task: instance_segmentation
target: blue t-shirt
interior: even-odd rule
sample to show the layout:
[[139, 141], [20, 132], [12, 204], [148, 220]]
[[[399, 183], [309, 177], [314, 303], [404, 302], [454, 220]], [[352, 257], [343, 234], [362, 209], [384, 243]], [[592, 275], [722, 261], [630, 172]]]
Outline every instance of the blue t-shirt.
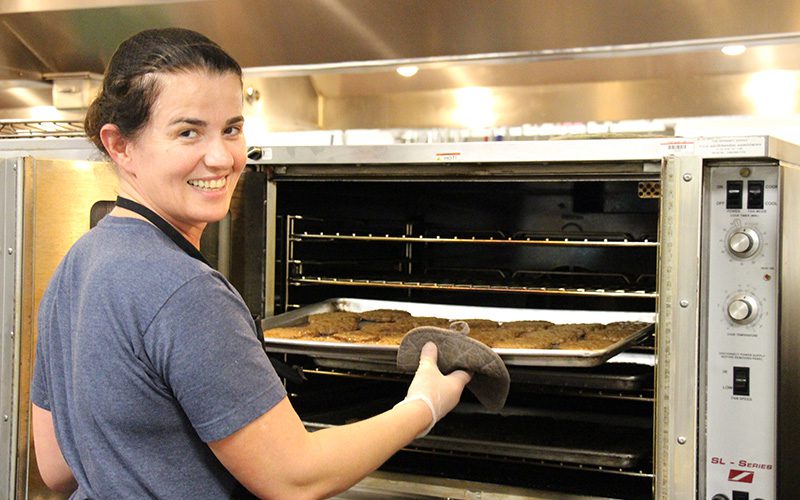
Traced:
[[286, 392], [257, 339], [255, 325], [242, 298], [220, 273], [186, 254], [156, 228], [143, 220], [108, 216], [76, 242], [59, 265], [40, 303], [35, 366], [31, 389], [32, 403], [51, 411], [60, 448], [80, 486], [74, 497], [109, 498], [219, 499], [230, 495], [237, 483], [212, 453], [206, 442], [223, 439], [265, 413], [285, 397]]

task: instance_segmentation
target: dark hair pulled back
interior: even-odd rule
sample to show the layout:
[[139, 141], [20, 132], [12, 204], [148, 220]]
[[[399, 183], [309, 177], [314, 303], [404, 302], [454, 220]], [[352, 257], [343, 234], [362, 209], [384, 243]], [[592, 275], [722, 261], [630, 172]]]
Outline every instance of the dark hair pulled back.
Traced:
[[242, 71], [240, 65], [218, 45], [200, 33], [180, 28], [165, 28], [142, 31], [123, 42], [114, 53], [105, 73], [101, 90], [88, 109], [84, 122], [85, 133], [104, 154], [108, 154], [100, 138], [100, 129], [107, 123], [116, 125], [124, 137], [134, 138], [149, 119], [152, 106], [159, 94], [157, 73], [174, 73], [182, 71], [203, 70], [215, 73], [235, 72], [241, 79]]

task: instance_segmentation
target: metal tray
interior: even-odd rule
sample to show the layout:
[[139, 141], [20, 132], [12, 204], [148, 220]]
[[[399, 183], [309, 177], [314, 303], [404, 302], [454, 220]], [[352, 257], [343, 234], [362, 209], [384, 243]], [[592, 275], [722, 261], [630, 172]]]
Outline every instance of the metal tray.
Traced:
[[[415, 440], [410, 447], [445, 452], [462, 452], [556, 462], [620, 468], [633, 468], [644, 462], [649, 455], [648, 443], [652, 440], [652, 428], [647, 425], [651, 421], [621, 420], [603, 414], [581, 414], [544, 410], [533, 410], [494, 414], [463, 412], [458, 407], [439, 421], [428, 436]], [[372, 401], [346, 408], [306, 415], [303, 420], [308, 430], [319, 430], [365, 419], [390, 407], [382, 401]]]
[[[415, 316], [432, 316], [450, 319], [488, 319], [499, 322], [530, 320], [546, 320], [557, 324], [578, 323], [608, 323], [620, 321], [635, 321], [647, 323], [646, 327], [613, 344], [598, 350], [523, 349], [499, 348], [493, 349], [508, 366], [545, 366], [586, 367], [600, 365], [653, 331], [655, 313], [603, 311], [531, 309], [463, 306], [408, 302], [383, 301], [364, 299], [333, 298], [292, 311], [264, 319], [261, 326], [265, 329], [305, 324], [308, 315], [336, 311], [361, 312], [378, 309], [389, 309], [404, 310]], [[309, 340], [279, 339], [265, 337], [265, 348], [271, 352], [307, 355], [315, 359], [318, 365], [330, 367], [353, 367], [354, 362], [361, 369], [385, 370], [396, 363], [397, 346], [324, 342]]]
[[509, 370], [512, 382], [564, 388], [591, 389], [613, 391], [640, 391], [645, 387], [652, 384], [654, 370], [652, 366], [644, 364], [614, 362], [604, 364], [592, 369], [580, 368], [575, 369], [569, 368], [521, 368]]

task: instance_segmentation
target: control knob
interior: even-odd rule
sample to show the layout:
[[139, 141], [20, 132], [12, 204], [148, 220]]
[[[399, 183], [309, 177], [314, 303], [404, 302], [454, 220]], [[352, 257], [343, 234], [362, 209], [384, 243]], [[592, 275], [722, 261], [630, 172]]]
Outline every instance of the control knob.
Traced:
[[745, 227], [737, 229], [728, 236], [728, 247], [731, 253], [736, 257], [745, 258], [754, 255], [758, 250], [761, 244], [759, 235], [754, 229]]
[[727, 312], [730, 319], [739, 324], [747, 324], [755, 320], [758, 312], [758, 303], [753, 297], [746, 295], [739, 295], [732, 298], [728, 303]]

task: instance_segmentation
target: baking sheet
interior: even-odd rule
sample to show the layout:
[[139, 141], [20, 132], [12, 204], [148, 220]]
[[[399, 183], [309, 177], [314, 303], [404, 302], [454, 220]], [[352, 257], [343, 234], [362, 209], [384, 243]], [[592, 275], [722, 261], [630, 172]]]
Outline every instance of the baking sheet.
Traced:
[[580, 368], [537, 368], [509, 369], [512, 382], [564, 388], [590, 389], [610, 391], [640, 391], [647, 386], [652, 387], [652, 382], [654, 370], [650, 365], [627, 363], [607, 363], [592, 369]]
[[[532, 349], [494, 348], [495, 351], [508, 366], [549, 366], [584, 367], [600, 365], [653, 331], [656, 313], [574, 310], [526, 309], [446, 305], [411, 302], [383, 301], [367, 299], [333, 298], [292, 311], [264, 319], [262, 323], [263, 330], [305, 324], [309, 315], [336, 311], [361, 312], [378, 309], [389, 309], [404, 310], [415, 316], [432, 316], [450, 319], [487, 319], [500, 322], [531, 320], [543, 320], [558, 324], [579, 323], [599, 323], [604, 324], [621, 321], [634, 321], [648, 323], [646, 327], [613, 344], [597, 350]], [[397, 346], [271, 338], [265, 336], [265, 348], [271, 352], [307, 355], [315, 359], [318, 365], [331, 367], [358, 364], [361, 369], [385, 370], [396, 363]]]

